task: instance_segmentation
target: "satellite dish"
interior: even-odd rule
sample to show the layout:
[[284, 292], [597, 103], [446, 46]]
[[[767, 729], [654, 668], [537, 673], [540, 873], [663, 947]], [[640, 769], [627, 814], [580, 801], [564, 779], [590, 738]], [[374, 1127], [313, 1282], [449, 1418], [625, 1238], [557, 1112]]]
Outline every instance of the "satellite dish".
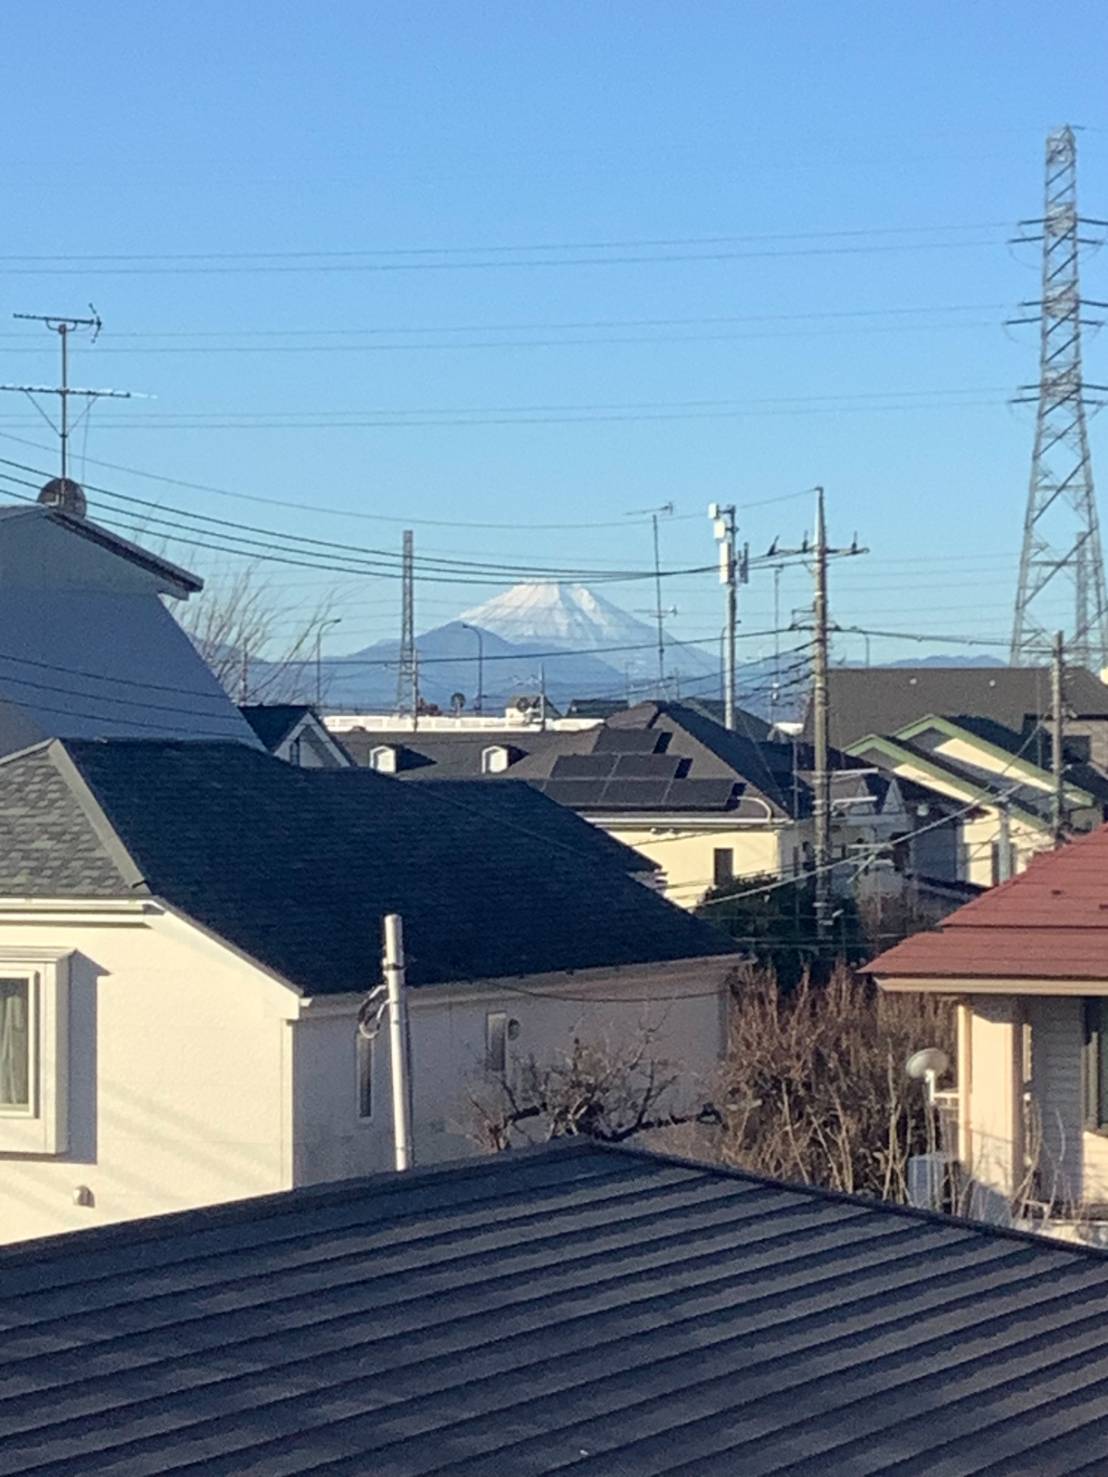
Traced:
[[78, 518], [84, 518], [87, 513], [87, 499], [83, 489], [76, 481], [67, 477], [53, 478], [45, 484], [38, 495], [37, 503], [52, 507]]
[[925, 1080], [942, 1076], [950, 1067], [950, 1058], [941, 1048], [929, 1047], [915, 1052], [906, 1062], [906, 1073], [912, 1080]]

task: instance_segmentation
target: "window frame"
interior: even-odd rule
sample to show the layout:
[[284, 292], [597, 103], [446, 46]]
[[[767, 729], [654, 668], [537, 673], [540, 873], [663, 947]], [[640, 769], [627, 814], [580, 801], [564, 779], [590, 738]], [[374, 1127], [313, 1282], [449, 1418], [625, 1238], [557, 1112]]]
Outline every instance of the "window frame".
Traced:
[[72, 950], [0, 947], [0, 978], [26, 978], [29, 982], [29, 1106], [0, 1108], [0, 1153], [54, 1155], [65, 1154], [69, 1144], [69, 991]]
[[[713, 887], [727, 886], [735, 880], [735, 847], [713, 847]], [[721, 862], [725, 857], [727, 861], [722, 869], [727, 874], [721, 877]]]
[[38, 1099], [38, 1081], [40, 1065], [40, 1054], [37, 1050], [41, 987], [38, 971], [14, 966], [7, 969], [0, 968], [0, 982], [17, 981], [25, 983], [27, 987], [27, 1073], [28, 1089], [26, 1104], [7, 1104], [0, 1100], [0, 1120], [35, 1118]]

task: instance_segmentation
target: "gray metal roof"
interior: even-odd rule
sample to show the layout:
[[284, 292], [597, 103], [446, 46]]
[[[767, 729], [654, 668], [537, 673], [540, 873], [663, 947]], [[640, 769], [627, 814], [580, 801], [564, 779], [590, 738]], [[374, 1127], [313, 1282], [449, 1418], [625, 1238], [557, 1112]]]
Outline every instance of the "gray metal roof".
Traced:
[[[842, 749], [871, 734], [889, 735], [930, 714], [959, 720], [964, 716], [986, 718], [1021, 733], [1050, 710], [1050, 674], [1048, 668], [962, 667], [920, 667], [833, 668], [829, 674], [830, 743]], [[1108, 719], [1108, 687], [1084, 668], [1066, 669], [1066, 700], [1075, 717]], [[812, 717], [809, 709], [803, 737], [811, 741]]]
[[374, 1477], [519, 1477], [565, 1469], [590, 1477], [918, 1474], [935, 1477], [1108, 1471], [1108, 1257], [1048, 1241], [684, 1162], [581, 1144], [300, 1191], [0, 1249], [0, 1469], [4, 1474], [235, 1477], [304, 1473]]

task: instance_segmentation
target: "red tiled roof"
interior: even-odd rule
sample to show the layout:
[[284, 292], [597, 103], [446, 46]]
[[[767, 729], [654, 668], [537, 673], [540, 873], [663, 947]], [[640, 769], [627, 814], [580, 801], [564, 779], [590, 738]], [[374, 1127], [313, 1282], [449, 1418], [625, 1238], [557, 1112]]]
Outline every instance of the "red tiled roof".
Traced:
[[938, 930], [917, 934], [874, 959], [867, 969], [879, 977], [1108, 979], [1108, 829], [1106, 825], [1058, 850], [1036, 856], [1023, 874], [991, 890], [949, 915]]

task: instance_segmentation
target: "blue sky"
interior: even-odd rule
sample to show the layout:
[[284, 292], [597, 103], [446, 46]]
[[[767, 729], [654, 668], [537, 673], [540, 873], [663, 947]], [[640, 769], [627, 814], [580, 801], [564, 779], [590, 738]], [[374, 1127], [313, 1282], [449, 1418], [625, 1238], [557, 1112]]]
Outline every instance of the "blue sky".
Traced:
[[[835, 569], [832, 607], [842, 624], [1001, 639], [1007, 635], [1033, 425], [1006, 397], [1035, 374], [1034, 332], [1002, 323], [1038, 286], [1034, 251], [1007, 247], [1010, 224], [1040, 211], [1043, 135], [1061, 121], [1079, 125], [1081, 201], [1091, 215], [1108, 215], [1108, 114], [1102, 100], [1107, 25], [1103, 5], [1006, 3], [530, 3], [100, 3], [5, 6], [6, 116], [4, 272], [0, 312], [80, 312], [93, 301], [107, 324], [99, 343], [74, 355], [74, 382], [128, 387], [154, 398], [97, 406], [73, 443], [88, 482], [214, 515], [356, 544], [397, 545], [405, 519], [503, 527], [418, 526], [416, 550], [513, 562], [645, 566], [650, 526], [623, 514], [673, 500], [678, 516], [663, 529], [663, 560], [675, 568], [712, 559], [706, 502], [737, 500], [752, 548], [798, 539], [812, 518], [806, 497], [767, 504], [823, 482], [835, 537], [859, 536], [872, 553]], [[396, 584], [290, 571], [285, 598], [308, 605], [333, 584], [343, 622], [328, 638], [335, 653], [394, 632]], [[711, 638], [721, 614], [714, 578], [684, 576], [666, 586], [677, 636]], [[2, 325], [0, 375], [8, 383], [52, 379], [56, 360], [46, 332]], [[420, 624], [433, 625], [490, 590], [420, 585]], [[14, 395], [0, 406], [0, 432], [46, 445], [50, 432]], [[748, 630], [772, 624], [772, 580], [761, 574], [743, 594]], [[150, 480], [140, 471], [301, 505], [267, 507]], [[227, 556], [177, 547], [176, 555], [218, 583], [233, 565]], [[1108, 257], [1086, 261], [1085, 293], [1108, 298]], [[1108, 379], [1108, 343], [1087, 343], [1089, 378]], [[48, 453], [7, 439], [0, 454], [48, 467]], [[604, 588], [631, 610], [652, 604], [647, 587]], [[806, 598], [801, 571], [781, 577], [786, 612]], [[876, 640], [873, 659], [907, 655], [910, 643]], [[1093, 454], [1108, 479], [1108, 443], [1094, 421]], [[862, 656], [861, 639], [841, 640], [840, 655]]]

